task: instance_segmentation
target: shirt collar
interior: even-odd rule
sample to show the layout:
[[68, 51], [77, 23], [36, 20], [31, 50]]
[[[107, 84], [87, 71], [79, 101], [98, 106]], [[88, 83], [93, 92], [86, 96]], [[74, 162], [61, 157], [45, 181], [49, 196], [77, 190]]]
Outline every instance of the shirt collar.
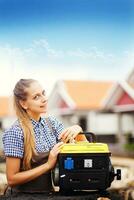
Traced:
[[40, 119], [41, 120], [37, 121], [31, 118], [31, 121], [34, 127], [35, 127], [40, 124], [43, 124], [41, 125], [45, 126], [45, 122], [44, 118], [40, 117]]

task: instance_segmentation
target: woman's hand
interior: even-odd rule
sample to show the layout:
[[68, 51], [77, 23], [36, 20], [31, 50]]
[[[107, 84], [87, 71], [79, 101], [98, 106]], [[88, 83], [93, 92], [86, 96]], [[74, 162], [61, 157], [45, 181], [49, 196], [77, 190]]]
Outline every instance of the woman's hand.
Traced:
[[61, 149], [63, 145], [63, 142], [60, 142], [56, 144], [52, 149], [49, 154], [48, 160], [47, 163], [49, 169], [53, 169], [56, 163], [58, 154], [59, 154]]
[[70, 127], [65, 129], [59, 136], [59, 140], [60, 138], [62, 142], [63, 141], [65, 143], [69, 141], [73, 141], [73, 138], [74, 140], [76, 136], [81, 132], [83, 132], [82, 128], [78, 125], [74, 125]]

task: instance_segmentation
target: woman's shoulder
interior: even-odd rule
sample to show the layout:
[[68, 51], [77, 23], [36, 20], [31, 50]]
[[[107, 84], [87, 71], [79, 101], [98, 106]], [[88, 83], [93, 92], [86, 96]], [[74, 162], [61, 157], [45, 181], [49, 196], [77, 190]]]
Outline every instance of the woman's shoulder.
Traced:
[[18, 136], [16, 135], [20, 136], [23, 136], [23, 132], [18, 120], [16, 120], [9, 128], [5, 130], [3, 135], [11, 135]]
[[18, 122], [19, 121], [15, 121], [10, 128], [6, 129], [4, 133], [2, 138], [3, 144], [3, 148], [5, 156], [14, 157], [23, 158], [24, 148], [24, 138], [22, 130]]

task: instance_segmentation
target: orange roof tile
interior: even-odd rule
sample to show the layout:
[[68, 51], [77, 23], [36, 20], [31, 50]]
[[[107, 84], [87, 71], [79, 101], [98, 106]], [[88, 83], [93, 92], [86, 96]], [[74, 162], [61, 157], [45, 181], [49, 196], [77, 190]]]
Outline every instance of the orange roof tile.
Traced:
[[11, 97], [0, 97], [0, 117], [9, 116], [14, 116], [15, 114], [13, 110], [13, 102]]
[[8, 98], [6, 97], [0, 97], [0, 116], [4, 116], [8, 114]]
[[64, 83], [65, 83], [65, 87], [68, 93], [75, 103], [77, 109], [99, 109], [102, 107], [101, 104], [102, 101], [106, 96], [111, 87], [112, 87], [113, 83], [114, 82], [102, 81], [79, 81], [69, 80], [65, 80]]

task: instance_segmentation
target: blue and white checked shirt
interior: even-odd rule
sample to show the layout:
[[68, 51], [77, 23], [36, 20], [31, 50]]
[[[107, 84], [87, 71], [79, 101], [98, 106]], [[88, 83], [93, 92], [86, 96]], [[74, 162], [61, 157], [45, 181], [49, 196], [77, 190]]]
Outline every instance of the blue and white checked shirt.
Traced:
[[[32, 119], [31, 120], [32, 122], [35, 135], [36, 150], [37, 152], [41, 152], [50, 151], [55, 144], [57, 143], [59, 134], [63, 131], [64, 127], [62, 123], [58, 121], [55, 117], [51, 116], [50, 115], [47, 119], [47, 121], [45, 118], [41, 118], [40, 121], [36, 121]], [[18, 119], [9, 129], [4, 132], [3, 137], [3, 144], [5, 156], [23, 158], [24, 152], [24, 140], [23, 131], [20, 125]], [[49, 121], [49, 126], [48, 124]], [[51, 126], [52, 128], [49, 127]]]

